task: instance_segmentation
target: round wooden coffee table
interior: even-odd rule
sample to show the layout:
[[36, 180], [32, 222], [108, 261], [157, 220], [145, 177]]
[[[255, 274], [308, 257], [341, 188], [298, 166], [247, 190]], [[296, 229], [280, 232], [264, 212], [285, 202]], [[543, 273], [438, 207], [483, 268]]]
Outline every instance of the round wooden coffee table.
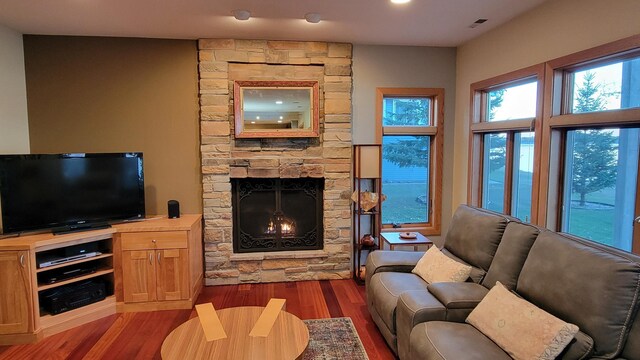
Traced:
[[207, 342], [198, 317], [189, 320], [172, 331], [163, 342], [161, 350], [161, 355], [164, 360], [181, 359], [250, 359], [281, 360], [301, 358], [309, 343], [309, 331], [305, 324], [297, 317], [285, 311], [281, 311], [267, 337], [251, 337], [249, 334], [265, 307], [234, 307], [216, 311], [224, 330], [227, 334], [227, 338]]

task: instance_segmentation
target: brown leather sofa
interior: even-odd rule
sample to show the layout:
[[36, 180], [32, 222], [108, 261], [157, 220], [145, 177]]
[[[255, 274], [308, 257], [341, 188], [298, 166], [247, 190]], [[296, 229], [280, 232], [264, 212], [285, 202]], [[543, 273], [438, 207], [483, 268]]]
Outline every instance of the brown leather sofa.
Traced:
[[455, 213], [442, 250], [445, 255], [472, 266], [473, 270], [469, 280], [463, 283], [443, 283], [429, 284], [410, 272], [424, 253], [393, 251], [375, 251], [367, 259], [366, 280], [367, 302], [372, 317], [390, 347], [402, 359], [511, 359], [504, 351], [472, 326], [464, 323], [467, 316], [498, 281], [528, 301], [563, 320], [578, 325], [580, 331], [558, 359], [613, 358], [640, 359], [640, 321], [635, 317], [640, 301], [640, 257], [612, 248], [564, 234], [559, 234], [520, 222], [513, 218], [485, 210], [462, 205]]

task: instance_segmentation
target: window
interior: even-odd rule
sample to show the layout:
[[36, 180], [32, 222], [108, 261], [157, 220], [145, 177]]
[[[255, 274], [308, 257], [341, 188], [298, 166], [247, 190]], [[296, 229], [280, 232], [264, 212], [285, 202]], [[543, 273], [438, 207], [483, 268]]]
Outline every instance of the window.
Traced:
[[517, 217], [553, 230], [565, 232], [627, 251], [640, 252], [640, 34], [632, 37], [550, 61], [545, 63], [471, 85], [472, 97], [468, 203]]
[[472, 145], [470, 163], [470, 171], [471, 177], [469, 197], [469, 203], [494, 211], [509, 214], [527, 222], [532, 222], [532, 209], [536, 206], [533, 202], [536, 179], [534, 172], [534, 155], [535, 141], [540, 137], [534, 129], [541, 118], [541, 103], [538, 99], [542, 83], [543, 69], [541, 65], [471, 85], [474, 103], [471, 127]]
[[382, 218], [383, 228], [392, 228], [419, 231], [425, 234], [435, 235], [440, 233], [441, 174], [442, 142], [443, 101], [444, 89], [410, 88], [377, 88], [377, 137], [382, 146], [382, 192], [388, 197], [382, 204]]
[[640, 232], [636, 219], [640, 213], [640, 198], [638, 190], [638, 172], [640, 147], [640, 36], [633, 41], [622, 41], [603, 47], [592, 49], [570, 57], [561, 58], [550, 62], [546, 81], [553, 85], [547, 97], [550, 107], [544, 120], [549, 146], [542, 148], [544, 161], [540, 165], [548, 170], [549, 175], [541, 190], [547, 201], [539, 210], [545, 218], [547, 227], [583, 237], [590, 240], [628, 251], [640, 252]]

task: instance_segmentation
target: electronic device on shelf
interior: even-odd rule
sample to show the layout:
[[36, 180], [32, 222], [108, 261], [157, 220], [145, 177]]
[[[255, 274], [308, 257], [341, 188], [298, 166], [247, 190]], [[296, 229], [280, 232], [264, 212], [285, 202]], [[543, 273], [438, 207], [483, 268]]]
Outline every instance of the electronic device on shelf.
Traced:
[[58, 257], [54, 255], [48, 258], [43, 256], [43, 261], [38, 263], [38, 268], [44, 268], [66, 263], [87, 258], [98, 256], [103, 253], [96, 251], [94, 252], [90, 252], [67, 257]]
[[83, 306], [106, 299], [106, 286], [105, 282], [99, 279], [93, 279], [59, 287], [41, 292], [39, 297], [41, 307], [47, 312], [53, 315], [78, 308]]
[[38, 268], [44, 268], [79, 260], [98, 256], [102, 254], [99, 250], [98, 242], [90, 242], [81, 244], [43, 252], [36, 255], [36, 261], [38, 265]]
[[55, 283], [89, 274], [93, 273], [97, 271], [97, 265], [84, 263], [76, 266], [70, 266], [52, 270], [48, 271], [38, 274], [38, 279], [40, 284], [55, 284]]
[[109, 223], [129, 219], [141, 219], [145, 217], [144, 181], [143, 170], [143, 153], [108, 153], [94, 154], [84, 153], [60, 154], [0, 155], [0, 207], [2, 211], [2, 232], [6, 234], [47, 229], [52, 229], [57, 233], [86, 230], [109, 226]]

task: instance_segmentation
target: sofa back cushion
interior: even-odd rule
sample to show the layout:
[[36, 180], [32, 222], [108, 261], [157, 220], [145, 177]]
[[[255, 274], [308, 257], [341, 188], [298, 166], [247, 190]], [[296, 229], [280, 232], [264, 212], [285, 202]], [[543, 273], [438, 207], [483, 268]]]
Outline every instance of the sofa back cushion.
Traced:
[[629, 359], [640, 359], [640, 309], [635, 317], [633, 322], [624, 348], [622, 354], [622, 358]]
[[575, 324], [585, 333], [594, 338], [594, 357], [612, 358], [619, 354], [626, 339], [632, 317], [634, 315], [640, 290], [640, 257], [588, 241], [544, 230], [538, 237], [532, 247], [526, 260], [517, 283], [517, 292], [533, 303], [565, 321]]
[[457, 209], [453, 217], [444, 242], [444, 248], [454, 255], [470, 265], [481, 269], [487, 271], [491, 263], [506, 226], [510, 219], [506, 216], [483, 209], [471, 207], [466, 205], [460, 205]]
[[504, 286], [510, 290], [514, 290], [521, 270], [532, 246], [540, 231], [540, 229], [532, 225], [526, 224], [519, 222], [513, 221], [508, 223], [489, 269], [482, 283], [486, 287], [490, 289], [494, 286], [497, 281], [501, 282]]

